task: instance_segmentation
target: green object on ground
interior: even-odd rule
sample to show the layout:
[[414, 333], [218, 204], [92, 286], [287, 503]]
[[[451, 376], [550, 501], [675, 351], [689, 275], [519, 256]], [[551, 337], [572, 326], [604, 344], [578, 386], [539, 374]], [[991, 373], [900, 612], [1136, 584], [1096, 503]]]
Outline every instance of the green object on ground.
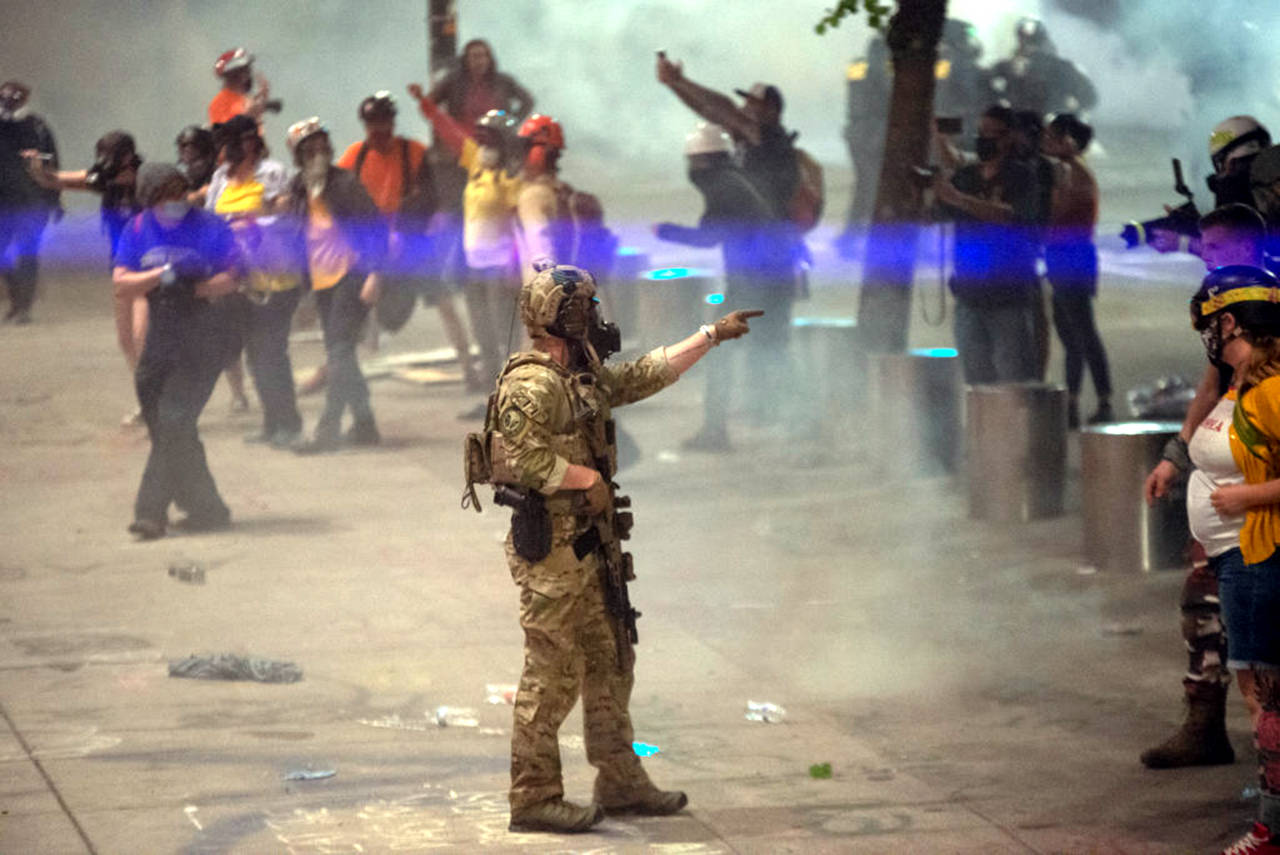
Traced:
[[813, 764], [809, 768], [809, 773], [812, 778], [819, 779], [830, 779], [832, 776], [832, 768], [830, 763]]

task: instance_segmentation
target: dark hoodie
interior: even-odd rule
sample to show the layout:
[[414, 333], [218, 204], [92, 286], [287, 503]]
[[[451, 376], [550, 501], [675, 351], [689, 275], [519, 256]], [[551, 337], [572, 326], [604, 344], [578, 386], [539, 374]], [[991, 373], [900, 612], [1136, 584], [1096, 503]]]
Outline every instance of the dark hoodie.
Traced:
[[722, 246], [728, 290], [775, 287], [782, 283], [794, 288], [794, 244], [787, 225], [778, 223], [771, 207], [741, 170], [726, 155], [709, 167], [689, 170], [690, 180], [703, 196], [705, 208], [698, 226], [693, 228], [667, 223], [658, 225], [657, 235], [660, 239], [700, 247]]

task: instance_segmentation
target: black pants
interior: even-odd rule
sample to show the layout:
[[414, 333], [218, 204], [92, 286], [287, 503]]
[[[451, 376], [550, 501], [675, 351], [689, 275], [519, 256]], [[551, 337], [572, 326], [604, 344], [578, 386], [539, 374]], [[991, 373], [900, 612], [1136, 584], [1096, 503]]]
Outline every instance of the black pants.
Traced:
[[152, 444], [135, 504], [135, 519], [165, 522], [171, 502], [195, 517], [209, 519], [227, 516], [228, 510], [217, 491], [197, 431], [197, 421], [225, 365], [229, 344], [228, 322], [224, 308], [201, 303], [180, 310], [153, 302], [147, 341], [135, 375], [137, 395]]
[[281, 431], [295, 433], [301, 430], [302, 420], [297, 406], [293, 372], [288, 350], [289, 335], [293, 315], [301, 297], [302, 289], [296, 287], [289, 290], [250, 295], [248, 303], [245, 343], [249, 366], [263, 411], [263, 433], [268, 436]]
[[765, 314], [750, 321], [751, 332], [743, 341], [743, 356], [748, 365], [748, 377], [736, 379], [732, 353], [717, 353], [710, 357], [704, 399], [704, 430], [710, 433], [721, 433], [727, 430], [731, 393], [736, 389], [745, 398], [746, 408], [753, 418], [765, 418], [768, 414], [785, 412], [792, 379], [789, 345], [794, 289], [793, 283], [783, 279], [773, 288], [747, 288], [730, 290], [722, 307], [725, 312], [742, 309], [763, 309]]
[[0, 258], [3, 262], [11, 314], [29, 311], [34, 301], [38, 278], [38, 253], [43, 232], [48, 220], [48, 212], [43, 210], [33, 211], [10, 211], [0, 211]]
[[1078, 292], [1055, 292], [1053, 298], [1053, 321], [1065, 352], [1066, 380], [1069, 396], [1077, 397], [1082, 385], [1084, 368], [1087, 363], [1092, 378], [1096, 394], [1099, 399], [1109, 398], [1112, 391], [1108, 360], [1095, 323], [1092, 295]]
[[343, 411], [349, 408], [355, 422], [368, 422], [373, 420], [368, 388], [358, 363], [357, 346], [368, 307], [359, 297], [365, 276], [350, 272], [331, 288], [315, 292], [322, 325], [328, 375], [325, 406], [316, 429], [316, 435], [335, 439], [339, 433]]

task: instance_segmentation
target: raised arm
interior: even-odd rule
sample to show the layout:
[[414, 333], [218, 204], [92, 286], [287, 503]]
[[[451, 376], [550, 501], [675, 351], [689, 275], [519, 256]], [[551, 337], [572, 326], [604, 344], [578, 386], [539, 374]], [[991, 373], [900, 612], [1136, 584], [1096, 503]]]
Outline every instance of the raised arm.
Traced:
[[435, 102], [427, 96], [421, 86], [415, 83], [409, 85], [408, 90], [418, 103], [423, 116], [431, 122], [441, 140], [456, 154], [461, 155], [465, 141], [472, 137], [467, 129], [445, 111], [441, 110]]
[[682, 64], [668, 59], [663, 52], [657, 54], [657, 79], [672, 90], [689, 108], [707, 121], [720, 125], [736, 139], [744, 139], [754, 146], [760, 142], [760, 130], [756, 121], [734, 103], [728, 96], [698, 84], [684, 76]]

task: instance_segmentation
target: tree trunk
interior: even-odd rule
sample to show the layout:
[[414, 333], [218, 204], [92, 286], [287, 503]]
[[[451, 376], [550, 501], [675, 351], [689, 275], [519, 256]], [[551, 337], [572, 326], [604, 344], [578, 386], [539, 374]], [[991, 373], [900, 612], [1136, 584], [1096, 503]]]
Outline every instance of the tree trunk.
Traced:
[[873, 352], [902, 352], [906, 348], [916, 253], [922, 215], [923, 188], [913, 170], [929, 162], [937, 50], [946, 16], [947, 0], [899, 0], [897, 12], [891, 18], [887, 37], [894, 72], [883, 161], [866, 249], [858, 318], [858, 335], [863, 349]]

